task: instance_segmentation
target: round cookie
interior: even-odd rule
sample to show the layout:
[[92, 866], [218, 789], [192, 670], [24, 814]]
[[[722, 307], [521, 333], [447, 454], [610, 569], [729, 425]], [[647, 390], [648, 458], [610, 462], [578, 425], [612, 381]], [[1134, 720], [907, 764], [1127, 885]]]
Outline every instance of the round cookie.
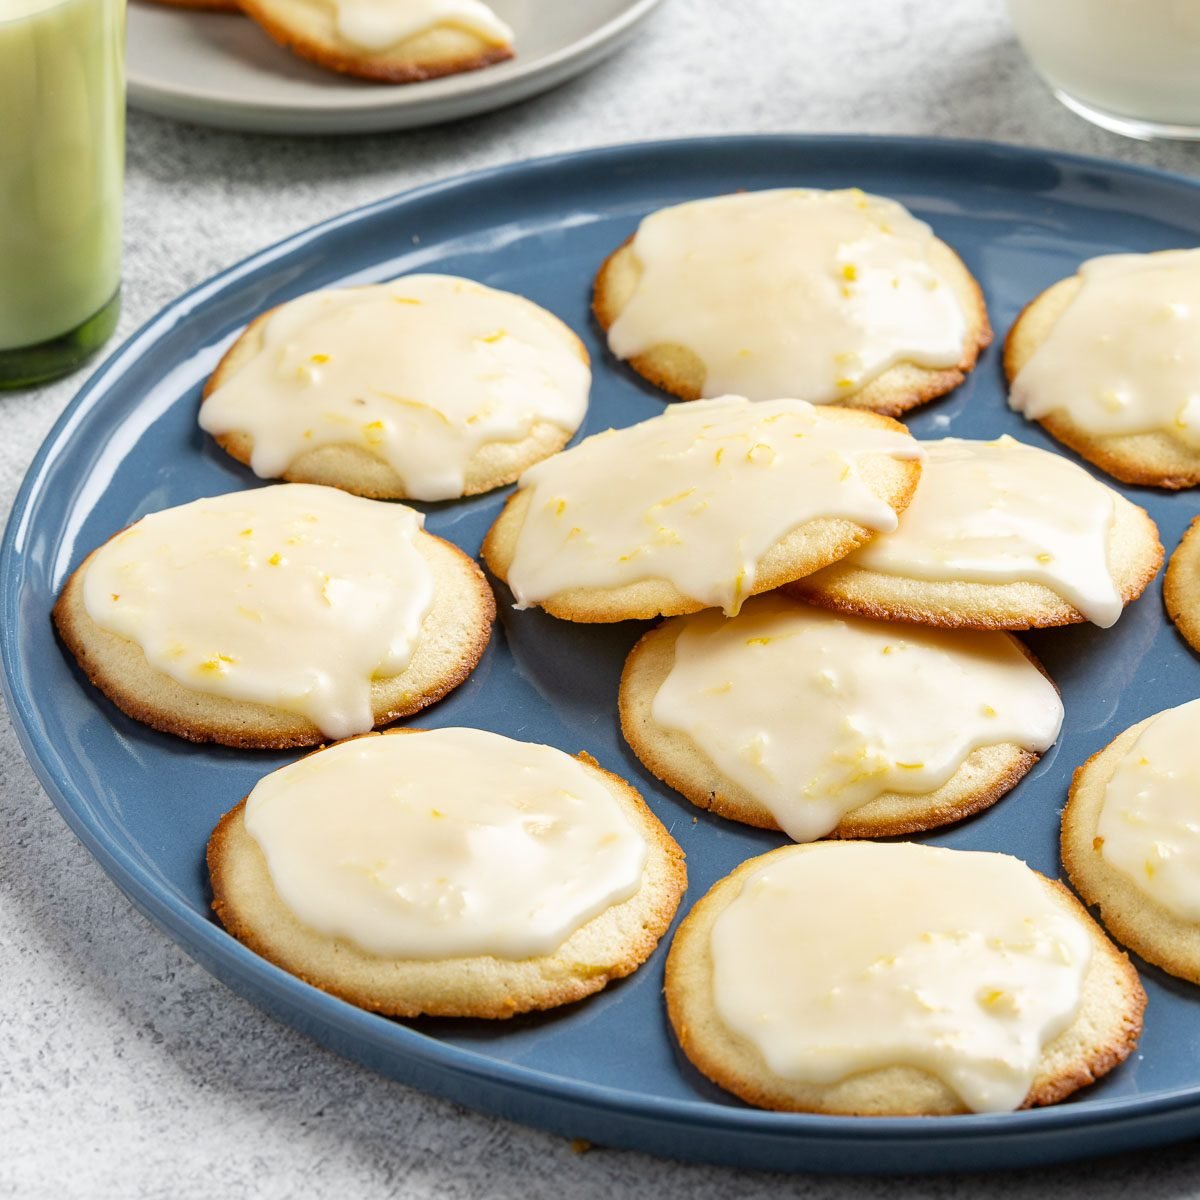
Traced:
[[[726, 1027], [714, 1000], [712, 940], [714, 924], [742, 891], [747, 879], [770, 862], [789, 856], [819, 854], [829, 848], [856, 844], [826, 842], [783, 847], [743, 863], [697, 902], [676, 931], [667, 960], [665, 990], [669, 1018], [684, 1054], [710, 1080], [752, 1105], [775, 1110], [857, 1116], [941, 1116], [968, 1111], [955, 1091], [931, 1072], [912, 1066], [898, 1065], [865, 1070], [831, 1083], [809, 1083], [786, 1079], [772, 1072], [758, 1048]], [[1052, 900], [1084, 925], [1092, 943], [1092, 956], [1083, 984], [1082, 1007], [1072, 1023], [1044, 1047], [1034, 1080], [1021, 1108], [1055, 1104], [1115, 1068], [1131, 1054], [1140, 1035], [1146, 998], [1135, 969], [1061, 883], [1038, 876]]]
[[[952, 390], [961, 384], [993, 337], [981, 288], [956, 253], [936, 238], [930, 243], [930, 262], [940, 278], [951, 288], [968, 320], [959, 360], [946, 366], [932, 367], [904, 361], [896, 362], [862, 384], [837, 396], [834, 403], [897, 417]], [[628, 358], [629, 365], [647, 381], [682, 400], [694, 400], [714, 393], [705, 389], [709, 369], [700, 350], [669, 341]], [[635, 251], [635, 233], [603, 262], [594, 282], [593, 312], [601, 328], [608, 332], [631, 300], [644, 271]], [[741, 391], [747, 390], [732, 384], [726, 390]], [[786, 394], [797, 394], [796, 387], [789, 387]]]
[[1157, 714], [1126, 729], [1075, 771], [1061, 823], [1061, 856], [1070, 881], [1087, 904], [1097, 907], [1102, 923], [1117, 940], [1149, 962], [1178, 977], [1200, 985], [1200, 924], [1176, 914], [1138, 886], [1100, 853], [1104, 840], [1098, 833], [1107, 790], [1122, 761]]
[[[873, 569], [850, 556], [820, 572], [786, 585], [790, 594], [823, 607], [871, 618], [977, 630], [1015, 630], [1059, 626], [1095, 620], [1045, 582], [1020, 578], [1007, 581], [921, 578]], [[1163, 552], [1156, 526], [1145, 510], [1110, 488], [1115, 508], [1107, 546], [1108, 572], [1122, 607], [1139, 598], [1162, 564]], [[917, 495], [933, 509], [941, 509], [941, 502], [935, 497], [934, 465], [926, 464], [926, 491]], [[995, 443], [958, 443], [991, 446], [1007, 442], [1019, 450], [1033, 450], [1007, 438]], [[1066, 460], [1043, 451], [1036, 452], [1067, 466]]]
[[[381, 285], [302, 296], [257, 316], [225, 354], [205, 386], [200, 410], [200, 424], [237, 461], [256, 469], [259, 476], [335, 487], [373, 499], [439, 500], [474, 495], [514, 482], [531, 465], [564, 448], [586, 413], [590, 361], [585, 346], [561, 320], [527, 299], [450, 276], [407, 276]], [[317, 390], [293, 393], [282, 379], [283, 372], [269, 373], [264, 386], [262, 358], [270, 321], [277, 315], [301, 321], [301, 334], [325, 346], [315, 331], [324, 313], [299, 313], [327, 296], [337, 304], [358, 304], [354, 312], [367, 321], [378, 316], [360, 307], [372, 300], [394, 315], [380, 341], [394, 358], [367, 379], [352, 373]], [[443, 370], [439, 377], [422, 371], [418, 355], [451, 352], [432, 338], [461, 321], [463, 328], [454, 332], [463, 345], [461, 375]], [[464, 359], [476, 341], [505, 343], [515, 348], [501, 361]], [[531, 421], [517, 420], [525, 433], [512, 437], [515, 402], [545, 415]], [[358, 359], [362, 335], [352, 324], [339, 327], [351, 339], [350, 351], [339, 358]], [[258, 458], [253, 429], [263, 429], [276, 441], [266, 446], [267, 458]], [[299, 368], [326, 374], [334, 368], [302, 362]], [[516, 323], [523, 328], [514, 336], [496, 322]], [[495, 376], [510, 372], [497, 393]], [[497, 434], [494, 440], [485, 439], [491, 422]]]
[[[694, 612], [721, 601], [696, 598], [671, 579], [651, 575], [610, 585], [568, 586], [528, 601], [561, 619], [589, 623], [649, 618]], [[820, 516], [801, 522], [777, 540], [756, 561], [753, 582], [744, 589], [738, 580], [735, 606], [748, 596], [765, 592], [834, 562], [870, 540], [875, 531], [853, 519]], [[801, 406], [814, 414], [815, 428], [835, 429], [852, 441], [859, 436], [878, 439], [879, 452], [861, 455], [859, 475], [870, 493], [896, 513], [904, 510], [918, 485], [920, 462], [895, 456], [898, 447], [888, 448], [881, 436], [908, 433], [899, 423], [872, 413], [841, 408]], [[527, 474], [483, 539], [482, 556], [492, 573], [513, 587], [511, 572], [536, 488], [541, 488], [547, 469], [571, 474], [566, 464], [601, 438], [619, 439], [653, 422], [595, 436], [533, 469], [543, 473], [535, 487]], [[796, 401], [750, 402], [731, 397], [690, 406], [686, 414], [677, 408], [652, 421], [688, 419], [706, 425], [714, 405], [740, 404], [752, 410], [749, 420], [769, 421], [771, 416], [802, 404]], [[615, 508], [628, 498], [629, 487], [618, 484], [605, 502]], [[657, 463], [647, 470], [647, 477], [657, 475]]]
[[1163, 596], [1168, 615], [1184, 638], [1193, 649], [1200, 653], [1200, 516], [1192, 520], [1171, 557], [1164, 577]]
[[[84, 602], [84, 577], [98, 551], [93, 551], [69, 577], [53, 609], [53, 619], [59, 635], [91, 683], [128, 716], [158, 730], [196, 742], [211, 742], [247, 749], [278, 749], [316, 745], [328, 739], [306, 716], [251, 700], [235, 699], [190, 688], [150, 664], [139, 644], [102, 627], [92, 618]], [[370, 707], [377, 727], [412, 714], [437, 701], [466, 679], [486, 649], [495, 615], [495, 599], [478, 566], [453, 544], [422, 531], [415, 545], [432, 572], [436, 599], [425, 618], [410, 661], [400, 674], [370, 681]]]
[[[1079, 624], [1088, 620], [1079, 610], [1043, 585], [1021, 581], [999, 584], [964, 581], [933, 581], [887, 576], [838, 562], [815, 579], [804, 579], [787, 586], [790, 593], [813, 604], [866, 617], [954, 628], [986, 630], [1019, 630]], [[1111, 543], [1111, 560], [1122, 600], [1127, 605], [1138, 598], [1154, 577], [1163, 559], [1155, 525], [1144, 510], [1121, 497]]]
[[[591, 775], [602, 783], [644, 837], [648, 848], [643, 884], [630, 898], [611, 906], [579, 927], [554, 953], [517, 960], [482, 955], [431, 961], [385, 958], [366, 952], [349, 940], [318, 933], [301, 923], [276, 893], [262, 849], [244, 826], [245, 800], [222, 818], [209, 841], [207, 856], [214, 897], [212, 907], [224, 926], [250, 949], [311, 984], [370, 1011], [401, 1017], [424, 1016], [502, 1018], [574, 1002], [603, 989], [609, 982], [632, 973], [649, 957], [673, 917], [687, 883], [683, 853], [633, 788], [582, 753], [577, 757]], [[364, 737], [421, 735], [421, 731], [400, 729]]]
[[[671, 618], [658, 625], [638, 640], [627, 659], [620, 682], [619, 709], [623, 735], [641, 762], [661, 781], [681, 794], [695, 805], [729, 819], [763, 829], [780, 830], [779, 820], [759, 795], [721, 771], [710, 755], [684, 731], [662, 727], [653, 717], [654, 701], [675, 663], [675, 646], [688, 618]], [[908, 835], [954, 823], [986, 808], [1005, 796], [1039, 760], [1040, 755], [1010, 741], [973, 748], [946, 782], [928, 792], [887, 791], [844, 814], [825, 838], [854, 839]], [[1044, 668], [1017, 638], [1008, 639], [1048, 681]], [[799, 716], [794, 727], [804, 728]]]
[[[1127, 484], [1180, 489], [1200, 484], [1200, 450], [1160, 430], [1132, 433], [1098, 434], [1082, 428], [1067, 411], [1060, 409], [1044, 414], [1036, 419], [1055, 439], [1115, 478]], [[1077, 274], [1057, 282], [1027, 304], [1005, 338], [1003, 354], [1004, 371], [1010, 386], [1047, 338], [1079, 292], [1083, 282]]]
[[304, 59], [327, 69], [379, 83], [402, 84], [420, 82], [483, 68], [513, 58], [512, 45], [450, 22], [438, 23], [390, 45], [370, 49], [348, 39], [338, 28], [336, 6], [317, 0], [240, 0], [240, 8], [277, 43]]

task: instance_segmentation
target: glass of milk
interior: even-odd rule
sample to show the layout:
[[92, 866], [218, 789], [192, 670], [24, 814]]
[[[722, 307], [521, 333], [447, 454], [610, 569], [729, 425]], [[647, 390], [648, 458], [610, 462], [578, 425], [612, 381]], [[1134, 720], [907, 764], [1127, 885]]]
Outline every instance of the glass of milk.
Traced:
[[124, 136], [124, 0], [0, 0], [0, 387], [24, 386], [59, 376], [78, 365], [113, 333], [119, 309], [121, 218]]
[[1094, 123], [1115, 132], [1143, 139], [1158, 137], [1200, 139], [1200, 0], [1007, 0], [1014, 28], [1027, 54], [1063, 104]]

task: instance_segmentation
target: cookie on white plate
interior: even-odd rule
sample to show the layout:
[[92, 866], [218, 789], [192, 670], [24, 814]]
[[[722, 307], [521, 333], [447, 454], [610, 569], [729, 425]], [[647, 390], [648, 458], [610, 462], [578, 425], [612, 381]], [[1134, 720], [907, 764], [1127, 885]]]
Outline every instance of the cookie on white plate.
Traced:
[[240, 0], [242, 10], [274, 40], [299, 56], [324, 68], [379, 83], [403, 84], [419, 82], [490, 66], [514, 57], [513, 32], [483, 0], [406, 0], [384, 4], [367, 0]]

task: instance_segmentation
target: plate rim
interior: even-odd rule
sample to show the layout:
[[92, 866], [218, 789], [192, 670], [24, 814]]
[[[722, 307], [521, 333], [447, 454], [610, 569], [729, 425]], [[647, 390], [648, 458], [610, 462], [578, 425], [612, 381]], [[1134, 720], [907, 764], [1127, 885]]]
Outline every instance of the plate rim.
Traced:
[[[0, 547], [0, 685], [20, 745], [35, 774], [62, 818], [127, 898], [186, 953], [227, 986], [268, 999], [281, 1011], [305, 1010], [337, 1034], [372, 1044], [381, 1019], [320, 991], [249, 951], [210, 920], [153, 883], [123, 846], [93, 825], [86, 793], [54, 770], [62, 763], [54, 746], [40, 745], [32, 726], [39, 718], [35, 693], [17, 661], [20, 595], [25, 576], [24, 545], [41, 478], [75, 425], [110, 394], [103, 385], [135, 360], [157, 334], [245, 277], [340, 229], [465, 186], [486, 185], [506, 175], [567, 168], [640, 154], [717, 154], [748, 143], [792, 149], [839, 145], [864, 153], [874, 149], [938, 150], [965, 157], [992, 156], [1135, 177], [1200, 193], [1200, 181], [1181, 173], [1094, 156], [988, 140], [885, 135], [772, 133], [634, 141], [517, 160], [432, 181], [347, 210], [269, 244], [180, 294], [136, 329], [94, 369], [45, 435], [16, 492]], [[424, 1034], [414, 1027], [390, 1022], [389, 1055], [403, 1054], [405, 1065], [609, 1114], [653, 1122], [679, 1133], [684, 1128], [785, 1138], [798, 1148], [810, 1141], [856, 1145], [889, 1143], [902, 1149], [935, 1143], [947, 1148], [1000, 1139], [1004, 1145], [1025, 1135], [1086, 1134], [1158, 1117], [1200, 1115], [1200, 1083], [1165, 1090], [1149, 1097], [1115, 1097], [1003, 1114], [968, 1114], [925, 1120], [903, 1117], [851, 1117], [776, 1112], [633, 1093], [501, 1061]], [[1058, 1161], [1092, 1152], [1087, 1146], [1063, 1154], [1057, 1147], [1037, 1161]], [[1176, 1132], [1139, 1137], [1138, 1146], [1184, 1135]], [[450, 1090], [421, 1082], [416, 1087], [445, 1097]], [[547, 1127], [549, 1120], [520, 1116], [521, 1123]], [[481, 1102], [474, 1106], [496, 1113], [497, 1105]], [[363, 1061], [353, 1050], [339, 1049], [343, 1056]], [[856, 1163], [857, 1170], [871, 1171], [872, 1163]], [[898, 1171], [902, 1168], [875, 1165], [875, 1170]], [[392, 1074], [377, 1063], [370, 1068]]]
[[489, 73], [496, 68], [486, 68], [408, 85], [362, 89], [360, 100], [334, 105], [318, 102], [293, 102], [248, 100], [202, 92], [189, 87], [171, 87], [151, 82], [127, 65], [127, 94], [131, 104], [146, 111], [161, 112], [167, 108], [205, 110], [214, 118], [244, 117], [250, 112], [265, 120], [320, 118], [331, 120], [416, 112], [442, 104], [451, 105], [496, 92], [517, 92], [522, 97], [529, 95], [527, 89], [582, 59], [584, 70], [594, 54], [619, 47], [621, 40], [665, 0], [627, 0], [623, 10], [588, 33], [542, 57], [522, 62], [519, 56], [509, 64], [500, 79]]

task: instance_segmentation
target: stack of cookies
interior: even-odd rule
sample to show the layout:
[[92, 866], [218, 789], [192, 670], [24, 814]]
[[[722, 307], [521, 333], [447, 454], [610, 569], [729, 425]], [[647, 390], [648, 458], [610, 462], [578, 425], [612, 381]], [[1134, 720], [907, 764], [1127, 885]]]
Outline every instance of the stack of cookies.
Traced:
[[[1157, 574], [1164, 553], [1148, 513], [1071, 459], [1013, 439], [917, 441], [897, 418], [958, 386], [993, 338], [981, 291], [959, 257], [899, 203], [859, 192], [786, 189], [694, 201], [654, 213], [598, 269], [593, 310], [613, 355], [678, 402], [643, 423], [569, 442], [587, 413], [591, 364], [577, 336], [528, 299], [453, 277], [425, 275], [299, 297], [250, 324], [205, 388], [200, 426], [271, 486], [201, 500], [146, 517], [89, 555], [64, 587], [53, 618], [89, 679], [123, 711], [165, 733], [244, 748], [329, 745], [268, 775], [221, 820], [207, 848], [216, 914], [234, 937], [308, 982], [381, 1014], [498, 1018], [578, 1001], [645, 963], [672, 922], [687, 885], [682, 852], [635, 788], [588, 757], [466, 728], [372, 732], [433, 703], [466, 680], [486, 649], [496, 609], [484, 572], [400, 500], [451, 501], [516, 482], [480, 551], [506, 602], [571, 623], [650, 622], [626, 660], [612, 712], [636, 758], [673, 793], [720, 818], [778, 832], [784, 844], [722, 878], [680, 923], [666, 962], [666, 1009], [683, 1052], [707, 1077], [749, 1103], [784, 1110], [873, 1115], [1000, 1111], [1056, 1102], [1122, 1063], [1139, 1038], [1146, 997], [1133, 966], [1065, 886], [1007, 855], [880, 841], [945, 827], [1003, 799], [1057, 740], [1065, 713], [1055, 682], [1014, 632], [1084, 623], [1110, 628]], [[1200, 251], [1096, 260], [1030, 304], [1004, 350], [1014, 406], [1117, 479], [1177, 488], [1199, 483], [1200, 403], [1185, 387], [1200, 299]], [[1063, 858], [1071, 881], [1119, 941], [1178, 976], [1200, 983], [1200, 765], [1191, 750], [1200, 701], [1135, 725], [1078, 771], [1063, 825]], [[1168, 570], [1167, 606], [1185, 636], [1200, 644], [1200, 534], [1192, 531]]]

